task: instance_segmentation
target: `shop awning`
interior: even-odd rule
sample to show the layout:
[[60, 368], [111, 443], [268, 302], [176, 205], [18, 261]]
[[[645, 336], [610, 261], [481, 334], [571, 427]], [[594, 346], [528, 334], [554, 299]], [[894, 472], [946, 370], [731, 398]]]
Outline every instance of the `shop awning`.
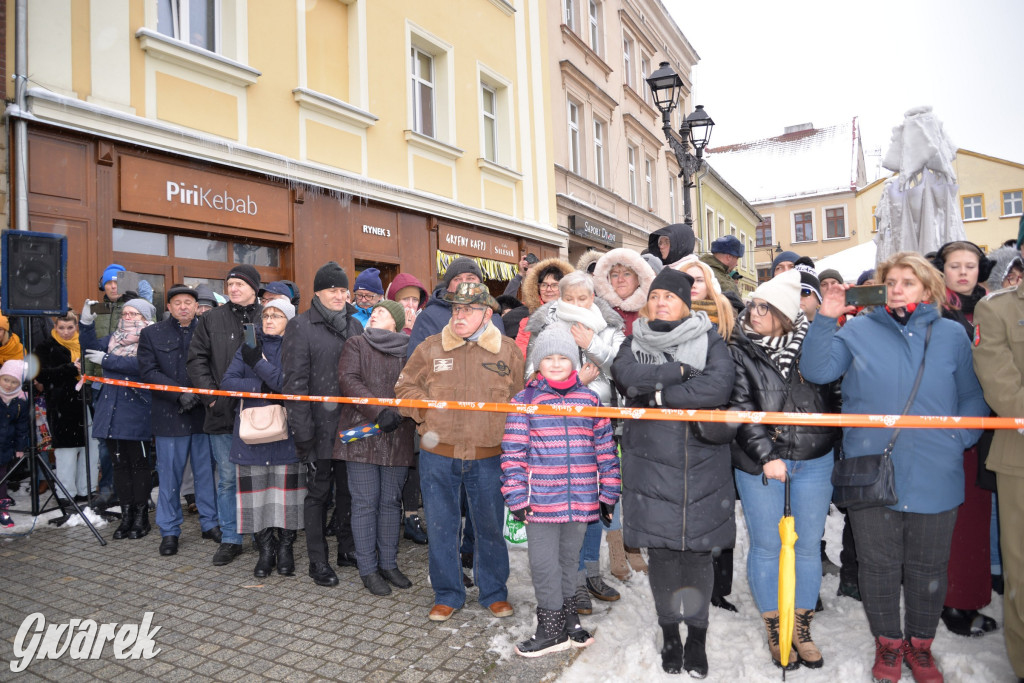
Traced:
[[480, 257], [475, 257], [449, 253], [438, 250], [436, 258], [437, 272], [439, 276], [445, 272], [450, 264], [456, 259], [461, 257], [472, 258], [480, 267], [486, 278], [491, 280], [510, 281], [518, 272], [518, 265]]

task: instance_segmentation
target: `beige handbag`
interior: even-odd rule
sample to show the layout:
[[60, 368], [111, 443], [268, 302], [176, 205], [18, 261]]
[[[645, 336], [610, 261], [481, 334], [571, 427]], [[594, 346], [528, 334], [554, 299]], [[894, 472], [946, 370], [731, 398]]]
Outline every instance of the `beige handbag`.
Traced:
[[244, 399], [239, 415], [239, 435], [242, 441], [248, 444], [258, 444], [269, 443], [284, 440], [288, 438], [287, 412], [283, 405], [272, 404], [256, 407], [244, 408]]

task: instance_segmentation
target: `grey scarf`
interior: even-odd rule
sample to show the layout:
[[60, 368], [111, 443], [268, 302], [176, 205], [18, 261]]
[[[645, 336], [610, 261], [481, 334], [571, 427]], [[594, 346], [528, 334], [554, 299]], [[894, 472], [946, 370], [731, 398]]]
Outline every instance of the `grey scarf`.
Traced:
[[403, 358], [407, 355], [407, 349], [409, 341], [409, 335], [399, 332], [392, 332], [388, 330], [373, 328], [366, 328], [363, 333], [363, 337], [371, 347], [383, 354], [395, 356]]
[[707, 360], [708, 344], [707, 334], [713, 327], [706, 313], [702, 311], [696, 311], [674, 328], [666, 332], [659, 332], [651, 329], [649, 320], [640, 317], [633, 325], [633, 337], [631, 349], [637, 361], [648, 364], [660, 364], [665, 362], [665, 355], [699, 371], [704, 369]]
[[314, 296], [312, 300], [312, 307], [323, 317], [329, 328], [338, 335], [345, 338], [348, 327], [349, 321], [346, 309], [339, 311], [334, 311], [329, 309], [320, 301], [319, 297]]

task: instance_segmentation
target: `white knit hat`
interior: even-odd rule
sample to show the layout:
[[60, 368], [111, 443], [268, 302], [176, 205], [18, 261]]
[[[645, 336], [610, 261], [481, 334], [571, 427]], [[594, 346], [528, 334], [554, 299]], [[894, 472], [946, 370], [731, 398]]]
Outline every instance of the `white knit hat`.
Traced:
[[796, 270], [789, 270], [760, 285], [748, 298], [748, 300], [755, 299], [763, 300], [778, 309], [792, 321], [795, 321], [800, 311], [801, 283], [801, 273]]

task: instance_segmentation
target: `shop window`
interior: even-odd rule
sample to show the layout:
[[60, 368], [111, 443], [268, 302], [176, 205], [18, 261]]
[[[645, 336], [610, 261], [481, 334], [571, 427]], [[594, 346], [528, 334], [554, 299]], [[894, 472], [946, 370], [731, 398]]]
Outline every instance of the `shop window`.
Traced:
[[433, 56], [414, 46], [411, 51], [413, 118], [413, 131], [429, 137], [435, 137], [434, 112], [434, 63]]
[[590, 46], [593, 51], [598, 55], [602, 55], [601, 42], [601, 32], [600, 9], [598, 0], [589, 0], [589, 24]]
[[158, 19], [157, 28], [159, 33], [212, 52], [220, 52], [219, 22], [221, 9], [219, 0], [157, 0]]
[[1018, 216], [1024, 213], [1024, 191], [1020, 190], [1002, 192], [1003, 216]]
[[208, 239], [175, 235], [174, 240], [174, 252], [176, 258], [182, 258], [221, 262], [226, 264], [228, 251], [226, 242]]
[[195, 288], [201, 284], [206, 284], [213, 292], [224, 296], [224, 287], [225, 281], [222, 279], [207, 278], [199, 277], [184, 277], [182, 283], [189, 287]]
[[167, 236], [163, 234], [117, 227], [113, 227], [113, 251], [155, 256], [168, 256], [168, 243]]
[[236, 242], [233, 245], [233, 255], [234, 263], [255, 265], [256, 266], [264, 266], [276, 268], [280, 266], [280, 250], [275, 247], [263, 246]]

